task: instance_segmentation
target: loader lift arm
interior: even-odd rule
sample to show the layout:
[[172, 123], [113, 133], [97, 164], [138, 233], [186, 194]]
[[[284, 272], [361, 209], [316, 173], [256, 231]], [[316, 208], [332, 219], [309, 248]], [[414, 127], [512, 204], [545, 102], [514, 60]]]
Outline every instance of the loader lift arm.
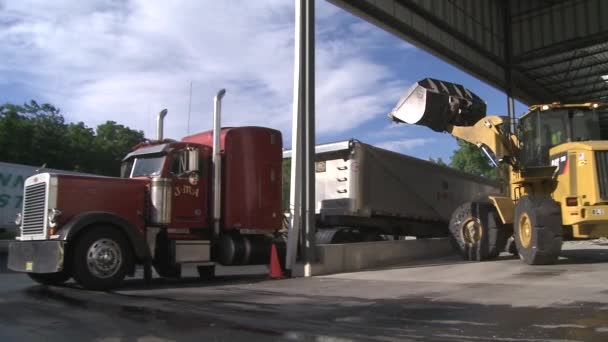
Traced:
[[[437, 132], [446, 132], [458, 138], [473, 144], [480, 148], [496, 168], [501, 164], [509, 164], [511, 172], [520, 170], [519, 159], [520, 148], [519, 141], [515, 134], [508, 131], [508, 118], [503, 116], [486, 116], [486, 106], [484, 101], [475, 94], [460, 85], [433, 79], [425, 79], [416, 83], [408, 89], [400, 99], [396, 106], [389, 114], [389, 118], [394, 121], [425, 126]], [[493, 203], [503, 223], [507, 224], [512, 223], [512, 215], [514, 203], [511, 196], [491, 196], [487, 199]]]
[[508, 118], [501, 116], [486, 116], [486, 104], [477, 95], [460, 85], [433, 79], [425, 79], [416, 83], [405, 92], [394, 109], [388, 115], [394, 121], [420, 125], [428, 127], [437, 132], [446, 132], [458, 138], [478, 146], [496, 167], [501, 163], [506, 163], [512, 166], [514, 170], [518, 170], [519, 142], [516, 136], [507, 130], [508, 124]]

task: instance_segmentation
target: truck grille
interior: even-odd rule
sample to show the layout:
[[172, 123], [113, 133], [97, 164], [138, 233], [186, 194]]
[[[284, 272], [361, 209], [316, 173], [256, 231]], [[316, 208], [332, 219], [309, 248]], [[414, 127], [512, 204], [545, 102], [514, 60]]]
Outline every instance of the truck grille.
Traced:
[[45, 216], [45, 207], [47, 183], [38, 183], [26, 187], [24, 196], [23, 213], [21, 230], [22, 236], [39, 235], [44, 234]]
[[599, 187], [600, 198], [603, 200], [608, 200], [608, 151], [596, 151], [595, 153], [597, 172]]

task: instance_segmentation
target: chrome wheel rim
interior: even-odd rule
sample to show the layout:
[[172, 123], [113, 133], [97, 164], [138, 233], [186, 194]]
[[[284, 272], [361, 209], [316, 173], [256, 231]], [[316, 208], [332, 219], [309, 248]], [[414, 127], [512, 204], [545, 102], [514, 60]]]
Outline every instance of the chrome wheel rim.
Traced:
[[109, 278], [115, 275], [120, 268], [123, 262], [121, 248], [115, 241], [103, 238], [95, 241], [89, 248], [87, 254], [87, 265], [91, 274], [99, 278]]

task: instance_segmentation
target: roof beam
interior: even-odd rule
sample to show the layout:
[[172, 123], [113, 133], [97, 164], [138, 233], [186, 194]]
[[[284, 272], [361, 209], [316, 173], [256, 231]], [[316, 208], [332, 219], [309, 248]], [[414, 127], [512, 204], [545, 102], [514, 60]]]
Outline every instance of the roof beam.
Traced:
[[589, 79], [594, 79], [591, 81], [587, 81], [579, 83], [572, 82], [570, 79], [565, 79], [561, 81], [557, 82], [551, 82], [551, 84], [546, 84], [546, 87], [550, 89], [562, 89], [572, 87], [581, 87], [599, 85], [608, 82], [608, 81], [604, 80], [599, 76], [594, 75], [589, 77]]
[[571, 103], [592, 102], [608, 102], [608, 91], [607, 91], [602, 94], [600, 94], [597, 96], [593, 98], [589, 98], [588, 96], [580, 96], [568, 98], [564, 98], [564, 103]]
[[[465, 71], [501, 89], [506, 89], [505, 80], [497, 75], [491, 75], [483, 68], [472, 63], [466, 58], [438, 43], [430, 39], [425, 35], [399, 20], [395, 16], [380, 9], [367, 1], [359, 0], [329, 0], [329, 1], [346, 10], [388, 31], [409, 42], [414, 44], [430, 53], [455, 65]], [[521, 101], [535, 102], [530, 96], [522, 96]], [[501, 67], [497, 62], [495, 55], [490, 61]], [[453, 30], [445, 33], [452, 36]], [[408, 4], [408, 8], [412, 4]]]
[[[566, 75], [570, 73], [582, 70], [589, 69], [593, 69], [593, 68], [605, 65], [608, 66], [608, 61], [600, 61], [602, 60], [584, 65], [556, 71], [546, 75], [539, 75], [539, 77], [533, 77], [540, 80], [563, 75]], [[598, 72], [593, 72], [589, 75], [597, 75], [599, 76]], [[530, 74], [534, 74], [534, 72], [530, 72]]]
[[410, 10], [435, 26], [442, 31], [452, 36], [472, 50], [484, 57], [493, 61], [498, 65], [504, 68], [506, 64], [503, 56], [498, 56], [490, 52], [465, 35], [457, 31], [453, 28], [427, 11], [422, 7], [410, 0], [396, 0], [400, 5]]
[[[567, 94], [563, 97], [573, 100], [577, 100], [588, 102], [586, 101], [591, 101], [595, 98], [600, 98], [604, 94], [608, 95], [608, 87], [605, 89], [590, 92], [586, 92], [582, 93]], [[595, 96], [595, 95], [599, 95], [600, 96]]]
[[[535, 65], [524, 65], [528, 62], [524, 62], [518, 66], [519, 69], [525, 71], [536, 70], [554, 66], [558, 64], [568, 63], [574, 60], [582, 59], [604, 53], [608, 53], [608, 45], [605, 48], [593, 51], [587, 50], [579, 50], [575, 51], [567, 57], [557, 60]], [[552, 57], [547, 57], [548, 60]], [[578, 52], [585, 52], [579, 54]]]
[[549, 55], [554, 55], [566, 53], [570, 51], [586, 48], [608, 41], [608, 31], [604, 31], [599, 33], [581, 38], [577, 38], [555, 43], [551, 45], [530, 51], [518, 56], [514, 56], [514, 64], [520, 64], [534, 60], [545, 58]]

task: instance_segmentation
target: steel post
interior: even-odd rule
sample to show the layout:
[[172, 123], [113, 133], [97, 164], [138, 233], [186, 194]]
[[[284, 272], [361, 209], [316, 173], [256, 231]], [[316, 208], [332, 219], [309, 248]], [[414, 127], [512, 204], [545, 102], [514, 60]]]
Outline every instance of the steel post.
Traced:
[[316, 232], [315, 227], [315, 194], [314, 190], [315, 182], [314, 160], [315, 134], [315, 119], [314, 38], [314, 0], [295, 0], [295, 15], [294, 72], [292, 140], [290, 210], [291, 216], [286, 259], [286, 268], [292, 271], [296, 261], [298, 245], [302, 254], [302, 260], [305, 264], [315, 260], [314, 245]]

